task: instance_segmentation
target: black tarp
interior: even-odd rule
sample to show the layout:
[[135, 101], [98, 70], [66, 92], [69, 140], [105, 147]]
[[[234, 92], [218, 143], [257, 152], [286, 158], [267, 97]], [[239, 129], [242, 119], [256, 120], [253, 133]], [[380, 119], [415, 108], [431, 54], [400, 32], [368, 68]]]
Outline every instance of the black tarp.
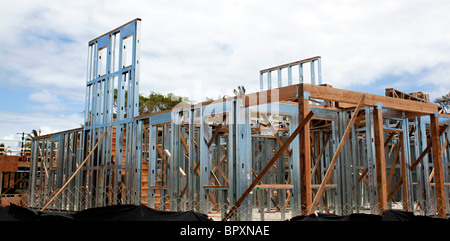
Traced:
[[28, 209], [18, 206], [12, 204], [9, 206], [5, 206], [7, 207], [0, 208], [0, 221], [36, 221], [37, 217], [36, 213]]
[[137, 206], [135, 205], [117, 205], [113, 206], [103, 207], [89, 209], [77, 212], [73, 214], [74, 221], [209, 221], [210, 219], [204, 214], [192, 211], [181, 212], [163, 211], [157, 210], [147, 207], [144, 205]]
[[117, 205], [105, 207], [86, 209], [86, 210], [70, 213], [40, 212], [35, 212], [26, 208], [20, 207], [12, 204], [12, 205], [2, 208], [0, 208], [0, 221], [210, 221], [207, 215], [192, 211], [180, 212], [162, 211], [149, 208], [144, 205]]
[[302, 215], [291, 218], [289, 221], [415, 221], [438, 222], [445, 222], [450, 223], [450, 220], [446, 218], [441, 218], [430, 216], [418, 216], [411, 212], [408, 212], [396, 210], [387, 210], [383, 211], [381, 215], [377, 215], [357, 213], [351, 214], [347, 216], [340, 216], [332, 214], [326, 214], [320, 213], [302, 216]]
[[[11, 205], [0, 209], [0, 221], [92, 221], [213, 221], [204, 214], [192, 211], [181, 212], [165, 211], [156, 210], [143, 205], [118, 205], [88, 209], [81, 211], [69, 213], [62, 213], [33, 211], [29, 209], [21, 207], [11, 204]], [[331, 214], [322, 213], [300, 216], [296, 216], [286, 221], [415, 221], [438, 222], [443, 222], [450, 223], [449, 218], [440, 218], [432, 216], [418, 216], [411, 212], [400, 211], [396, 210], [385, 210], [381, 215], [377, 215], [357, 213], [351, 214], [347, 216], [342, 216]]]

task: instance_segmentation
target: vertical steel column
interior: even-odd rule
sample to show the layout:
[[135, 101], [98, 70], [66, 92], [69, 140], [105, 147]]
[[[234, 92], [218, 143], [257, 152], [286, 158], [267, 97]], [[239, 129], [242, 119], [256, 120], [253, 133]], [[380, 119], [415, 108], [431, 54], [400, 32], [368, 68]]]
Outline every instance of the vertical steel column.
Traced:
[[42, 167], [42, 161], [38, 161], [44, 158], [40, 154], [40, 139], [34, 139], [32, 140], [31, 153], [30, 170], [29, 175], [29, 192], [28, 203], [29, 207], [33, 208], [36, 207], [36, 192], [37, 184], [38, 168], [38, 164], [39, 162]]
[[182, 112], [172, 112], [171, 133], [170, 153], [171, 153], [170, 163], [171, 167], [169, 173], [170, 173], [169, 180], [171, 206], [171, 211], [179, 211], [180, 202], [179, 198], [180, 190], [180, 164], [184, 155], [182, 155], [180, 141], [180, 127], [181, 129], [180, 120], [180, 116]]
[[[251, 155], [252, 151], [251, 144], [251, 136], [250, 115], [249, 108], [244, 107], [243, 98], [238, 98], [236, 102], [237, 105], [236, 110], [236, 119], [238, 122], [236, 130], [236, 193], [239, 198], [246, 190], [250, 186], [252, 179], [251, 169], [252, 165], [252, 160]], [[242, 221], [251, 221], [252, 215], [252, 203], [253, 197], [252, 192], [241, 204], [238, 211], [238, 215]]]
[[408, 187], [406, 189], [408, 200], [408, 205], [407, 210], [411, 210], [410, 211], [414, 210], [413, 205], [413, 185], [412, 172], [410, 168], [411, 166], [411, 146], [409, 132], [409, 119], [404, 117], [403, 120], [402, 127], [403, 135], [403, 139], [404, 147], [403, 145], [405, 155], [406, 169], [403, 173], [406, 173], [406, 178], [407, 182], [404, 186]]
[[190, 210], [194, 210], [194, 193], [195, 187], [194, 183], [195, 175], [196, 175], [194, 171], [196, 162], [195, 155], [196, 152], [195, 147], [195, 137], [194, 139], [195, 133], [195, 110], [194, 108], [190, 108], [189, 113], [189, 134], [188, 145], [189, 149], [187, 175], [188, 181], [187, 179], [188, 191], [186, 195], [187, 195], [188, 205], [188, 209]]
[[282, 77], [281, 70], [279, 67], [277, 70], [278, 87], [278, 88], [282, 87]]
[[[423, 182], [425, 195], [424, 197], [426, 201], [426, 202], [423, 207], [429, 206], [433, 203], [434, 197], [432, 193], [430, 182], [428, 178], [430, 174], [430, 168], [431, 170], [430, 161], [427, 154], [425, 155], [421, 163], [423, 164], [423, 169], [421, 175]], [[427, 116], [421, 116], [420, 118], [419, 116], [420, 128], [420, 141], [421, 147], [420, 151], [422, 152], [426, 149], [427, 145], [427, 139], [426, 122], [429, 122], [429, 117]], [[425, 208], [426, 212], [425, 214], [429, 214], [428, 212], [428, 208]]]
[[315, 71], [314, 64], [314, 60], [310, 60], [310, 70], [311, 80], [311, 84], [315, 85]]
[[157, 166], [157, 149], [156, 151], [158, 135], [157, 130], [157, 126], [153, 126], [152, 124], [152, 120], [153, 119], [149, 118], [149, 148], [150, 154], [148, 178], [148, 203], [149, 207], [154, 208], [155, 208], [156, 191], [157, 190], [152, 187], [156, 186]]
[[[292, 216], [297, 216], [302, 214], [301, 209], [301, 204], [300, 173], [299, 150], [299, 137], [295, 137], [290, 146], [292, 153], [291, 158], [290, 156], [291, 162], [291, 182], [293, 185], [291, 200], [291, 204]], [[291, 135], [298, 126], [299, 122], [297, 113], [293, 113], [290, 118], [289, 135]]]
[[368, 170], [367, 177], [369, 185], [368, 196], [369, 194], [369, 202], [371, 210], [373, 214], [378, 214], [378, 203], [376, 195], [376, 174], [375, 161], [374, 163], [375, 157], [374, 130], [373, 129], [373, 107], [365, 108], [366, 126], [366, 139], [367, 157], [366, 155], [367, 160]]
[[[237, 182], [235, 173], [237, 168], [236, 163], [237, 158], [236, 157], [236, 137], [237, 121], [236, 117], [237, 107], [237, 103], [236, 99], [231, 101], [227, 102], [228, 116], [228, 129], [229, 127], [228, 136], [227, 148], [228, 156], [227, 154], [228, 168], [229, 185], [228, 192], [228, 198], [231, 204], [236, 203], [238, 197], [237, 195], [236, 182]], [[233, 214], [232, 220], [237, 219]]]
[[200, 136], [198, 141], [198, 145], [200, 150], [199, 159], [200, 157], [200, 190], [199, 194], [200, 200], [200, 212], [205, 213], [209, 212], [209, 203], [207, 194], [208, 190], [203, 187], [210, 184], [208, 183], [209, 177], [209, 159], [210, 153], [208, 145], [207, 147], [207, 142], [211, 137], [208, 124], [205, 121], [205, 109], [203, 106], [199, 108], [200, 114], [200, 133], [199, 131]]
[[134, 123], [133, 139], [134, 141], [132, 152], [132, 159], [135, 163], [134, 164], [135, 168], [133, 169], [134, 177], [134, 181], [133, 186], [136, 188], [132, 191], [135, 198], [134, 204], [139, 205], [141, 204], [142, 190], [142, 173], [143, 151], [142, 146], [143, 148], [143, 120], [135, 120]]
[[315, 61], [317, 61], [318, 69], [318, 84], [321, 85], [322, 83], [322, 70], [321, 63], [321, 59], [320, 57]]
[[357, 213], [359, 209], [358, 204], [358, 200], [360, 197], [359, 187], [358, 183], [359, 171], [359, 167], [360, 167], [358, 159], [361, 151], [359, 148], [359, 140], [357, 130], [356, 130], [358, 126], [354, 125], [352, 128], [351, 136], [352, 134], [351, 143], [352, 143], [351, 150], [352, 156], [351, 154], [352, 165], [351, 163], [352, 171], [351, 169], [352, 174], [351, 178], [351, 186], [353, 190], [349, 190], [349, 191], [353, 197], [350, 202], [351, 202], [351, 210], [348, 211], [353, 213], [356, 209]]

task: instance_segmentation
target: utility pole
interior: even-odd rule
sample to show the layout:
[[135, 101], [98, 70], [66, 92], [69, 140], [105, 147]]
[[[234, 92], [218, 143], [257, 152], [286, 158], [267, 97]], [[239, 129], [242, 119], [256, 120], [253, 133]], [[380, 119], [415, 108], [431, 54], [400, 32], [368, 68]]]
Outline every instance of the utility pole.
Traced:
[[22, 157], [25, 156], [24, 145], [24, 141], [25, 137], [24, 139], [25, 132], [21, 132], [23, 133], [16, 133], [18, 134], [22, 134], [21, 150], [21, 155]]

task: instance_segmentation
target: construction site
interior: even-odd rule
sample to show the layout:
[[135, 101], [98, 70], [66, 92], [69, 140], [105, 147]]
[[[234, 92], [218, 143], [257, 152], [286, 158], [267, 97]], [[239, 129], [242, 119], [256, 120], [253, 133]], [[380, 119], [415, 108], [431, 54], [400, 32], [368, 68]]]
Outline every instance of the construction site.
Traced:
[[33, 138], [27, 172], [28, 187], [26, 205], [28, 209], [76, 212], [92, 208], [129, 204], [140, 205], [164, 211], [197, 211], [214, 220], [234, 221], [288, 220], [296, 216], [323, 213], [346, 215], [357, 213], [378, 214], [386, 210], [400, 210], [420, 215], [447, 218], [450, 210], [450, 154], [449, 137], [450, 115], [442, 112], [441, 108], [430, 101], [429, 95], [421, 92], [407, 93], [388, 87], [384, 96], [335, 88], [322, 79], [322, 57], [316, 56], [259, 70], [260, 91], [201, 103], [177, 106], [170, 110], [143, 114], [139, 113], [139, 87], [144, 80], [140, 79], [141, 19], [135, 19], [88, 42], [88, 55], [84, 119], [83, 127]]

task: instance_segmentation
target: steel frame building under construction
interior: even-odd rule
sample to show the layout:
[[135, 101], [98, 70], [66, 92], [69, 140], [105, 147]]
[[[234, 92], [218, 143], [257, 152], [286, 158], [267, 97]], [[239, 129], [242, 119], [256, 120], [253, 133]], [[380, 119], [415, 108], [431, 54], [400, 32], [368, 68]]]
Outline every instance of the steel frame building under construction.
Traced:
[[422, 214], [446, 217], [450, 206], [449, 173], [449, 148], [450, 116], [440, 112], [438, 106], [429, 102], [428, 96], [420, 92], [407, 94], [394, 89], [386, 89], [386, 96], [377, 95], [334, 88], [322, 82], [320, 56], [260, 70], [260, 91], [219, 100], [190, 105], [178, 106], [169, 111], [139, 115], [140, 26], [142, 20], [136, 19], [89, 42], [84, 127], [33, 138], [30, 173], [29, 208], [73, 211], [118, 204], [145, 204], [153, 208], [176, 211], [193, 210], [216, 216], [219, 220], [268, 220], [269, 215], [278, 215], [280, 219], [317, 212], [331, 212], [343, 215], [361, 212], [377, 214], [383, 210], [396, 208]]

